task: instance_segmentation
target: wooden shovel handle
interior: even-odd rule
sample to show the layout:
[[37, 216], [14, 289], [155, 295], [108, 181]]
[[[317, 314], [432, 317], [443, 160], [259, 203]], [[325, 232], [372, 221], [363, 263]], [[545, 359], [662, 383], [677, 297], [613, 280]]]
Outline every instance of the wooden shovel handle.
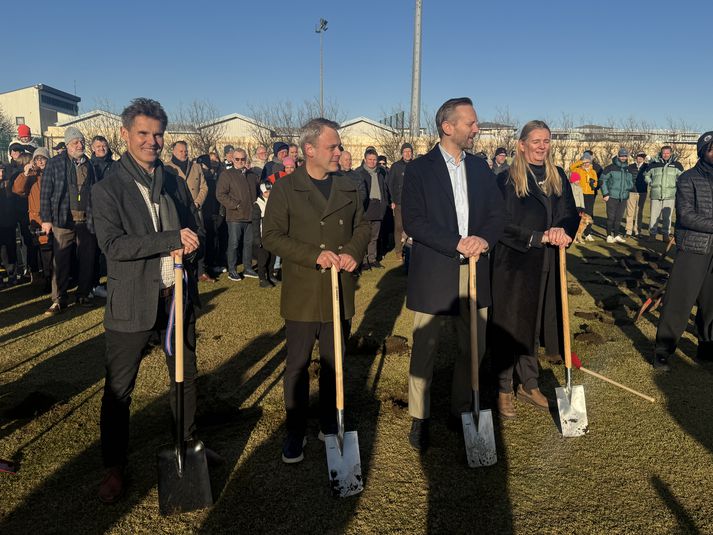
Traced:
[[571, 369], [572, 365], [571, 350], [570, 327], [569, 320], [568, 303], [567, 280], [566, 255], [566, 248], [559, 246], [559, 264], [560, 286], [563, 332], [565, 368]]
[[471, 363], [471, 385], [474, 391], [479, 389], [479, 367], [480, 363], [478, 347], [478, 321], [477, 298], [476, 273], [476, 261], [475, 257], [469, 257], [469, 301], [470, 323], [470, 341]]
[[184, 379], [184, 318], [183, 313], [184, 309], [183, 300], [183, 274], [182, 253], [178, 253], [174, 259], [174, 279], [175, 331], [175, 346], [174, 350], [175, 356], [175, 379], [177, 383], [182, 383]]
[[333, 265], [331, 270], [333, 321], [334, 354], [335, 362], [336, 390], [336, 408], [339, 410], [344, 410], [343, 372], [342, 337], [342, 329], [340, 311], [339, 284], [339, 271], [337, 267]]

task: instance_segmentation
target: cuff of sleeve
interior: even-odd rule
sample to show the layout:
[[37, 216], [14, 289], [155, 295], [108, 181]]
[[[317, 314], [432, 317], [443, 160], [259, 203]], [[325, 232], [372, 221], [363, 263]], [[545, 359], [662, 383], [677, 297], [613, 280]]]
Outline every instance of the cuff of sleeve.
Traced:
[[543, 247], [542, 240], [544, 233], [539, 231], [534, 231], [531, 236], [529, 243], [528, 242], [528, 247], [532, 247], [541, 248]]

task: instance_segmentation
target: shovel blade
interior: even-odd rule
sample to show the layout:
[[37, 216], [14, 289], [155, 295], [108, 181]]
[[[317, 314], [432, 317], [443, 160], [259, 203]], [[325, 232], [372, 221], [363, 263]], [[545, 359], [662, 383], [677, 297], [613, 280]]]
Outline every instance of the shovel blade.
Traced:
[[584, 390], [582, 385], [571, 386], [571, 391], [563, 387], [556, 388], [556, 393], [558, 409], [563, 437], [576, 437], [585, 435], [588, 431], [588, 423]]
[[192, 440], [186, 443], [186, 451], [183, 469], [183, 473], [179, 476], [177, 461], [177, 453], [175, 444], [163, 446], [157, 454], [159, 508], [161, 515], [168, 515], [200, 509], [211, 506], [213, 501], [205, 450], [202, 441]]
[[464, 438], [467, 460], [469, 467], [476, 467], [491, 466], [497, 463], [497, 452], [496, 448], [492, 415], [491, 410], [480, 410], [478, 422], [476, 425], [474, 416], [472, 412], [461, 413]]
[[363, 486], [358, 439], [357, 431], [345, 432], [341, 449], [337, 434], [325, 435], [325, 442], [329, 477], [331, 490], [335, 496], [346, 497], [358, 494], [363, 491]]

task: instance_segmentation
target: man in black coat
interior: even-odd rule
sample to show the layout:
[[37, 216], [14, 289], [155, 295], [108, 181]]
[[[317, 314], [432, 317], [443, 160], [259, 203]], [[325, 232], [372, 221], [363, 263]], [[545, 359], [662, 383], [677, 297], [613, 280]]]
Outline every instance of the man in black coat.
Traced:
[[371, 233], [369, 245], [361, 266], [361, 270], [368, 270], [372, 267], [381, 268], [385, 267], [380, 263], [377, 254], [377, 246], [382, 224], [389, 202], [389, 193], [386, 183], [386, 171], [377, 162], [378, 155], [375, 149], [369, 147], [365, 152], [363, 165], [355, 170], [354, 175], [362, 182], [362, 187], [356, 189], [365, 193], [364, 208], [364, 218], [369, 221]]
[[413, 158], [413, 146], [409, 143], [404, 143], [401, 147], [401, 152], [402, 158], [393, 164], [389, 172], [387, 179], [387, 183], [391, 196], [392, 201], [391, 206], [394, 218], [394, 232], [395, 252], [398, 258], [402, 258], [403, 245], [405, 240], [402, 235], [403, 234], [402, 211], [401, 207], [402, 203], [402, 195], [404, 174], [407, 165]]
[[451, 418], [460, 423], [460, 413], [471, 410], [470, 357], [470, 323], [468, 301], [468, 257], [478, 258], [477, 275], [479, 358], [484, 354], [487, 308], [491, 303], [487, 253], [497, 243], [504, 228], [503, 200], [487, 162], [464, 152], [472, 147], [474, 138], [478, 131], [476, 112], [469, 97], [446, 101], [437, 112], [436, 122], [441, 142], [423, 157], [415, 160], [406, 167], [402, 196], [404, 230], [413, 240], [408, 277], [407, 307], [415, 312], [413, 343], [409, 379], [409, 412], [413, 418], [409, 441], [413, 448], [422, 452], [428, 448], [428, 425], [430, 414], [430, 388], [438, 339], [444, 319], [451, 317], [455, 320], [460, 350], [455, 360], [451, 398]]
[[698, 305], [695, 321], [698, 340], [697, 360], [713, 360], [713, 130], [701, 135], [697, 143], [698, 162], [693, 168], [681, 174], [677, 181], [676, 192], [676, 218], [675, 241], [678, 251], [669, 277], [656, 336], [653, 367], [669, 372], [668, 360], [674, 353], [679, 340], [688, 324], [688, 320], [693, 304]]
[[[106, 348], [106, 378], [100, 418], [101, 446], [104, 465], [107, 471], [99, 487], [99, 498], [106, 503], [116, 502], [124, 493], [124, 473], [127, 457], [131, 397], [145, 346], [156, 332], [164, 340], [172, 305], [174, 282], [174, 260], [179, 261], [182, 256], [187, 275], [187, 295], [184, 316], [184, 438], [189, 439], [195, 429], [196, 393], [195, 316], [192, 304], [199, 304], [194, 260], [200, 247], [198, 213], [185, 182], [163, 166], [159, 158], [167, 121], [166, 113], [158, 102], [148, 99], [135, 99], [122, 113], [121, 135], [127, 144], [127, 151], [110, 169], [104, 179], [93, 187], [92, 194], [95, 210], [95, 225], [100, 246], [107, 259], [108, 293], [104, 319]], [[175, 415], [175, 359], [174, 352], [166, 357], [171, 379], [171, 404]]]

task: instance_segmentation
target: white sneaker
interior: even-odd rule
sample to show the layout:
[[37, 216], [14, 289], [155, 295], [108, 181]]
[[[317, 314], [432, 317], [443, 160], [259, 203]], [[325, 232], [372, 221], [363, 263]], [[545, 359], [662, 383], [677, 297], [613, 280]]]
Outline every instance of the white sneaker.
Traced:
[[623, 236], [619, 235], [617, 235], [614, 239], [616, 240], [614, 241], [621, 243], [625, 243], [626, 241], [626, 240]]
[[105, 286], [103, 285], [98, 285], [92, 290], [92, 294], [96, 297], [102, 298], [106, 298], [107, 296], [107, 291]]
[[585, 235], [585, 240], [588, 241], [595, 241], [595, 238], [590, 234], [586, 236]]

